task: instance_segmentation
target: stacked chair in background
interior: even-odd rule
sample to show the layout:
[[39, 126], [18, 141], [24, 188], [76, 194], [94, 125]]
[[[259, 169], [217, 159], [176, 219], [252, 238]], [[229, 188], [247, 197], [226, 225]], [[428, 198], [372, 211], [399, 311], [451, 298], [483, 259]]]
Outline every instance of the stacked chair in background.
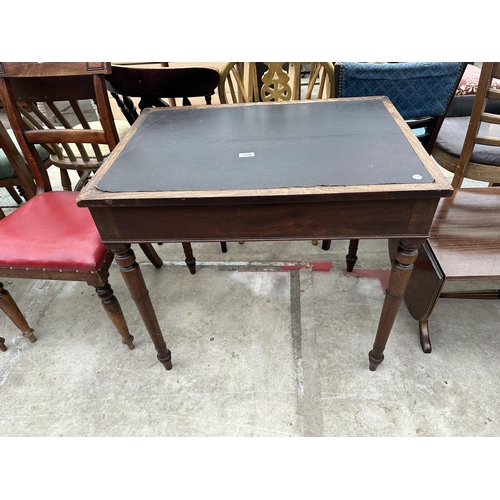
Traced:
[[[44, 161], [36, 146], [41, 145], [63, 155], [60, 144], [69, 145], [64, 150], [66, 154], [77, 149], [85, 160], [89, 155], [83, 154], [86, 146], [95, 151], [105, 144], [109, 152], [115, 148], [119, 140], [111, 110], [104, 77], [111, 72], [111, 63], [0, 63], [0, 96], [17, 142], [34, 178], [36, 186], [35, 195], [0, 221], [0, 276], [11, 278], [82, 281], [95, 288], [105, 310], [122, 338], [122, 342], [133, 348], [133, 337], [129, 332], [122, 310], [108, 282], [109, 270], [114, 255], [104, 247], [89, 211], [76, 206], [77, 191], [53, 191]], [[38, 106], [44, 101], [51, 110], [57, 101], [75, 103], [80, 99], [91, 99], [96, 103], [101, 129], [92, 128], [84, 121], [82, 128], [74, 128], [67, 124], [61, 127], [34, 125], [39, 117]], [[6, 289], [0, 284], [0, 307], [28, 339], [35, 341], [33, 330]], [[163, 263], [150, 244], [143, 244], [142, 248], [155, 267], [161, 267]], [[87, 167], [84, 160], [78, 167], [83, 177], [86, 172], [99, 167], [95, 162]], [[75, 104], [75, 114], [79, 113]], [[1, 344], [5, 349], [3, 338]]]
[[[379, 63], [339, 62], [334, 65], [335, 75], [335, 97], [341, 98], [385, 95], [389, 98], [430, 155], [451, 101], [466, 67], [466, 63], [454, 62], [425, 62]], [[346, 267], [348, 272], [352, 271], [357, 260], [358, 239], [351, 239], [346, 257]], [[327, 251], [330, 247], [330, 240], [324, 240], [321, 247]]]
[[[421, 248], [406, 290], [404, 300], [410, 313], [419, 322], [420, 340], [423, 352], [431, 352], [431, 346], [428, 320], [439, 298], [484, 299], [500, 299], [500, 291], [496, 288], [483, 289], [482, 282], [500, 280], [500, 187], [477, 187], [460, 188], [464, 177], [471, 177], [495, 184], [499, 180], [500, 163], [496, 163], [500, 157], [500, 89], [493, 87], [492, 82], [500, 77], [500, 63], [483, 63], [477, 90], [470, 115], [463, 120], [465, 127], [460, 153], [456, 156], [453, 182], [455, 190], [453, 197], [440, 200], [428, 240]], [[393, 256], [397, 242], [390, 241], [390, 252]], [[478, 342], [480, 324], [477, 331], [470, 332]], [[497, 158], [496, 162], [485, 163], [486, 158], [492, 159]], [[442, 144], [438, 137], [436, 148]], [[490, 176], [485, 175], [486, 169], [491, 172]]]
[[[131, 126], [136, 121], [139, 115], [133, 98], [140, 99], [138, 103], [139, 112], [151, 107], [176, 107], [176, 99], [182, 99], [183, 106], [191, 106], [190, 98], [203, 97], [206, 104], [210, 104], [212, 96], [219, 83], [220, 77], [217, 68], [197, 67], [170, 67], [163, 65], [158, 66], [138, 63], [112, 64], [112, 72], [106, 75], [106, 84], [109, 91], [116, 101], [123, 114]], [[190, 242], [182, 242], [185, 257], [185, 261], [192, 275], [196, 273], [196, 262]], [[227, 252], [227, 246], [225, 242], [221, 242], [222, 251]]]

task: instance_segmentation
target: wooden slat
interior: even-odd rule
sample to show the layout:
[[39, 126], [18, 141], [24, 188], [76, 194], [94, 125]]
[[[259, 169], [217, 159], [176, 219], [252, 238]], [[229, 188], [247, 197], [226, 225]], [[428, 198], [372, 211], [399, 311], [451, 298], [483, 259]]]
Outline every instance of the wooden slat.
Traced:
[[500, 100], [500, 90], [490, 88], [487, 93], [487, 97], [492, 99], [499, 100]]
[[477, 136], [475, 142], [477, 144], [485, 145], [490, 146], [500, 147], [500, 138], [496, 137], [484, 136]]
[[111, 74], [111, 62], [67, 62], [61, 63], [45, 62], [41, 63], [33, 62], [0, 62], [0, 76], [11, 77], [25, 77], [58, 76], [72, 76], [84, 74]]
[[[79, 105], [78, 101], [71, 101], [70, 104], [75, 115], [78, 119], [83, 129], [91, 129], [90, 125], [87, 120]], [[91, 144], [91, 146], [98, 162], [101, 162], [105, 159], [100, 148], [98, 144]], [[87, 162], [89, 161], [89, 158], [84, 147], [85, 154], [81, 153], [80, 147], [82, 146], [77, 144], [79, 150], [81, 154], [82, 159]]]
[[500, 62], [495, 62], [493, 65], [492, 75], [494, 79], [495, 78], [500, 79]]
[[107, 144], [107, 140], [103, 131], [95, 130], [72, 130], [72, 131], [52, 129], [53, 130], [33, 130], [25, 131], [26, 142], [30, 144], [52, 143], [59, 142], [73, 142], [88, 143]]
[[489, 113], [484, 112], [481, 116], [481, 121], [489, 123], [498, 124], [500, 124], [500, 115]]
[[[64, 116], [56, 105], [52, 102], [45, 103], [52, 112], [55, 119], [59, 121], [64, 128], [68, 129], [72, 128]], [[61, 146], [65, 152], [71, 162], [76, 162], [76, 157], [72, 149], [69, 145], [62, 141]], [[88, 161], [88, 156], [86, 153], [85, 148], [80, 144], [76, 144], [77, 147], [84, 161]], [[56, 129], [53, 125], [50, 129]]]

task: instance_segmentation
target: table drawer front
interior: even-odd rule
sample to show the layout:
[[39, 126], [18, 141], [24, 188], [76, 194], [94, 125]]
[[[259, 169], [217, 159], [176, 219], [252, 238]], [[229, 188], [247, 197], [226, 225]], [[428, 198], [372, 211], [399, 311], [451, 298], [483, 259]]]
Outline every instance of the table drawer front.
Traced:
[[140, 241], [166, 242], [171, 241], [224, 241], [325, 238], [330, 239], [391, 237], [403, 235], [410, 236], [427, 236], [437, 202], [434, 198], [413, 200], [387, 200], [348, 202], [285, 203], [281, 204], [227, 205], [172, 207], [126, 207], [92, 208], [91, 210], [104, 242], [121, 241], [135, 242]]

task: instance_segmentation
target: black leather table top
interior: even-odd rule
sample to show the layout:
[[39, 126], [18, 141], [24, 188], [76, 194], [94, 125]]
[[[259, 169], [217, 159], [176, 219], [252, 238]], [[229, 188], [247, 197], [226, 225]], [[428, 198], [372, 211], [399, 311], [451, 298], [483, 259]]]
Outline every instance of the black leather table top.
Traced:
[[97, 186], [99, 190], [113, 192], [240, 190], [268, 188], [430, 183], [433, 179], [391, 115], [379, 98], [365, 100], [347, 99], [328, 101], [260, 104], [253, 105], [193, 108], [189, 107], [151, 110], [137, 128]]

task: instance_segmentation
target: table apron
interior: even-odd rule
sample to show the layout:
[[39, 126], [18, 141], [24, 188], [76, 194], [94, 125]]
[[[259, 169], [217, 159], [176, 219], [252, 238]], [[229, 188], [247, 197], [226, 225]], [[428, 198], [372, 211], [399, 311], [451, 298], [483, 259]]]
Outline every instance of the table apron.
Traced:
[[250, 204], [165, 206], [91, 207], [90, 210], [104, 243], [123, 242], [135, 243], [140, 242], [213, 241], [328, 239], [404, 237], [427, 237], [439, 198], [418, 198], [414, 199], [401, 199], [310, 202], [296, 202], [265, 204]]

